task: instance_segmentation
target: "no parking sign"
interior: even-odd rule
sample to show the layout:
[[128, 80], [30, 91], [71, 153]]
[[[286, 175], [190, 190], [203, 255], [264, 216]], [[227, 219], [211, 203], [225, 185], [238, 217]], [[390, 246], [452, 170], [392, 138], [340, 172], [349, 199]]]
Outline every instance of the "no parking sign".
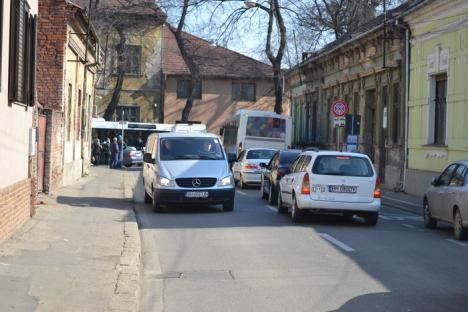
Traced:
[[331, 106], [331, 113], [337, 118], [341, 117], [345, 117], [349, 110], [349, 108], [346, 102], [345, 101], [340, 99], [340, 100], [335, 101]]

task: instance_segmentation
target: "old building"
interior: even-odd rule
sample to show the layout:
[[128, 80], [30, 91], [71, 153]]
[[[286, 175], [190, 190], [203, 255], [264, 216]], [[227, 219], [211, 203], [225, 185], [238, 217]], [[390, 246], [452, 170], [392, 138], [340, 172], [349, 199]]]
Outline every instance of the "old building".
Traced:
[[440, 0], [423, 0], [417, 9], [408, 12], [404, 18], [411, 28], [411, 50], [409, 113], [408, 152], [408, 167], [405, 188], [408, 193], [422, 195], [433, 177], [438, 175], [452, 160], [468, 159], [468, 102], [468, 2], [463, 0], [444, 1]]
[[37, 79], [37, 87], [38, 101], [42, 107], [41, 113], [46, 117], [44, 171], [39, 173], [43, 179], [43, 184], [38, 186], [48, 192], [55, 187], [68, 184], [79, 178], [86, 173], [90, 164], [91, 120], [93, 107], [95, 75], [99, 64], [99, 45], [94, 29], [88, 22], [88, 18], [85, 14], [85, 8], [75, 3], [64, 0], [44, 0], [39, 3], [38, 64]]
[[[205, 124], [210, 131], [217, 132], [226, 119], [238, 109], [246, 108], [273, 111], [274, 106], [273, 71], [271, 66], [231, 50], [211, 44], [206, 40], [187, 33], [182, 33], [187, 43], [188, 51], [192, 56], [200, 71], [201, 80], [196, 98], [193, 104], [189, 119], [199, 121]], [[172, 123], [180, 119], [186, 103], [186, 99], [190, 91], [187, 79], [190, 73], [181, 55], [173, 34], [166, 24], [164, 28], [163, 55], [163, 83], [164, 119], [165, 123]], [[286, 100], [282, 110], [288, 114], [288, 105]]]
[[35, 70], [36, 32], [38, 5], [38, 0], [13, 0], [2, 2], [2, 19], [0, 19], [0, 31], [2, 48], [0, 54], [0, 163], [0, 243], [5, 240], [28, 219], [34, 214], [36, 191], [36, 126], [37, 120], [35, 90]]
[[[93, 22], [96, 26], [105, 56], [104, 60], [105, 66], [100, 72], [96, 86], [96, 115], [109, 120], [121, 120], [123, 115], [125, 121], [158, 122], [163, 120], [161, 105], [161, 61], [162, 25], [167, 17], [156, 5], [154, 1], [146, 0], [121, 1], [115, 0], [106, 0], [96, 1], [92, 0]], [[86, 0], [79, 0], [86, 3]]]
[[349, 115], [360, 117], [360, 134], [358, 138], [358, 150], [369, 155], [386, 187], [400, 189], [404, 173], [404, 96], [403, 87], [405, 83], [404, 75], [405, 51], [404, 30], [395, 24], [396, 17], [407, 9], [408, 3], [387, 12], [387, 21], [384, 27], [384, 15], [379, 16], [358, 28], [354, 33], [345, 35], [315, 53], [305, 55], [305, 60], [288, 73], [288, 78], [295, 131], [294, 142], [295, 146], [316, 146], [328, 149], [346, 150], [346, 142], [347, 134], [344, 127], [335, 127], [333, 117], [330, 111], [331, 104], [338, 99], [344, 100], [349, 106]]

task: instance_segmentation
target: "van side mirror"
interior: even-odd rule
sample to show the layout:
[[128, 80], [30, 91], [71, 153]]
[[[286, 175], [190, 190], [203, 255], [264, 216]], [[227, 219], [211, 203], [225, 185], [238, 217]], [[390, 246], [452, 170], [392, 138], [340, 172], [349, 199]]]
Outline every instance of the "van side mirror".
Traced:
[[433, 177], [431, 181], [431, 185], [436, 186], [437, 186], [438, 178], [437, 177]]
[[151, 153], [145, 153], [143, 159], [144, 162], [147, 163], [153, 164], [155, 163], [155, 159], [153, 159]]

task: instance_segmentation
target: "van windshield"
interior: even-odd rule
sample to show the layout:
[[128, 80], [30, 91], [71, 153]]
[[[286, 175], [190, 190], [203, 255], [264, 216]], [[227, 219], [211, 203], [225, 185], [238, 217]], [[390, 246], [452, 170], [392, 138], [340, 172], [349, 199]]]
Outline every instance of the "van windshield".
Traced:
[[219, 140], [215, 138], [193, 137], [176, 137], [172, 138], [160, 138], [160, 160], [182, 160], [186, 159], [209, 160], [221, 160], [225, 159]]
[[312, 170], [312, 173], [322, 175], [350, 176], [361, 177], [373, 177], [373, 171], [372, 166], [366, 158], [360, 157], [349, 156], [331, 155], [323, 156], [318, 156], [314, 163]]

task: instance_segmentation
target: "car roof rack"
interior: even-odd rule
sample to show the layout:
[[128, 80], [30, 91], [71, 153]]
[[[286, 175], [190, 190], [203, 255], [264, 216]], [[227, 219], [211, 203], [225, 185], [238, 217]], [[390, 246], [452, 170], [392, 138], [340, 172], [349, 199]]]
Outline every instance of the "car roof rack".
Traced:
[[310, 151], [319, 152], [320, 150], [319, 148], [315, 147], [309, 147], [302, 150], [305, 151]]

